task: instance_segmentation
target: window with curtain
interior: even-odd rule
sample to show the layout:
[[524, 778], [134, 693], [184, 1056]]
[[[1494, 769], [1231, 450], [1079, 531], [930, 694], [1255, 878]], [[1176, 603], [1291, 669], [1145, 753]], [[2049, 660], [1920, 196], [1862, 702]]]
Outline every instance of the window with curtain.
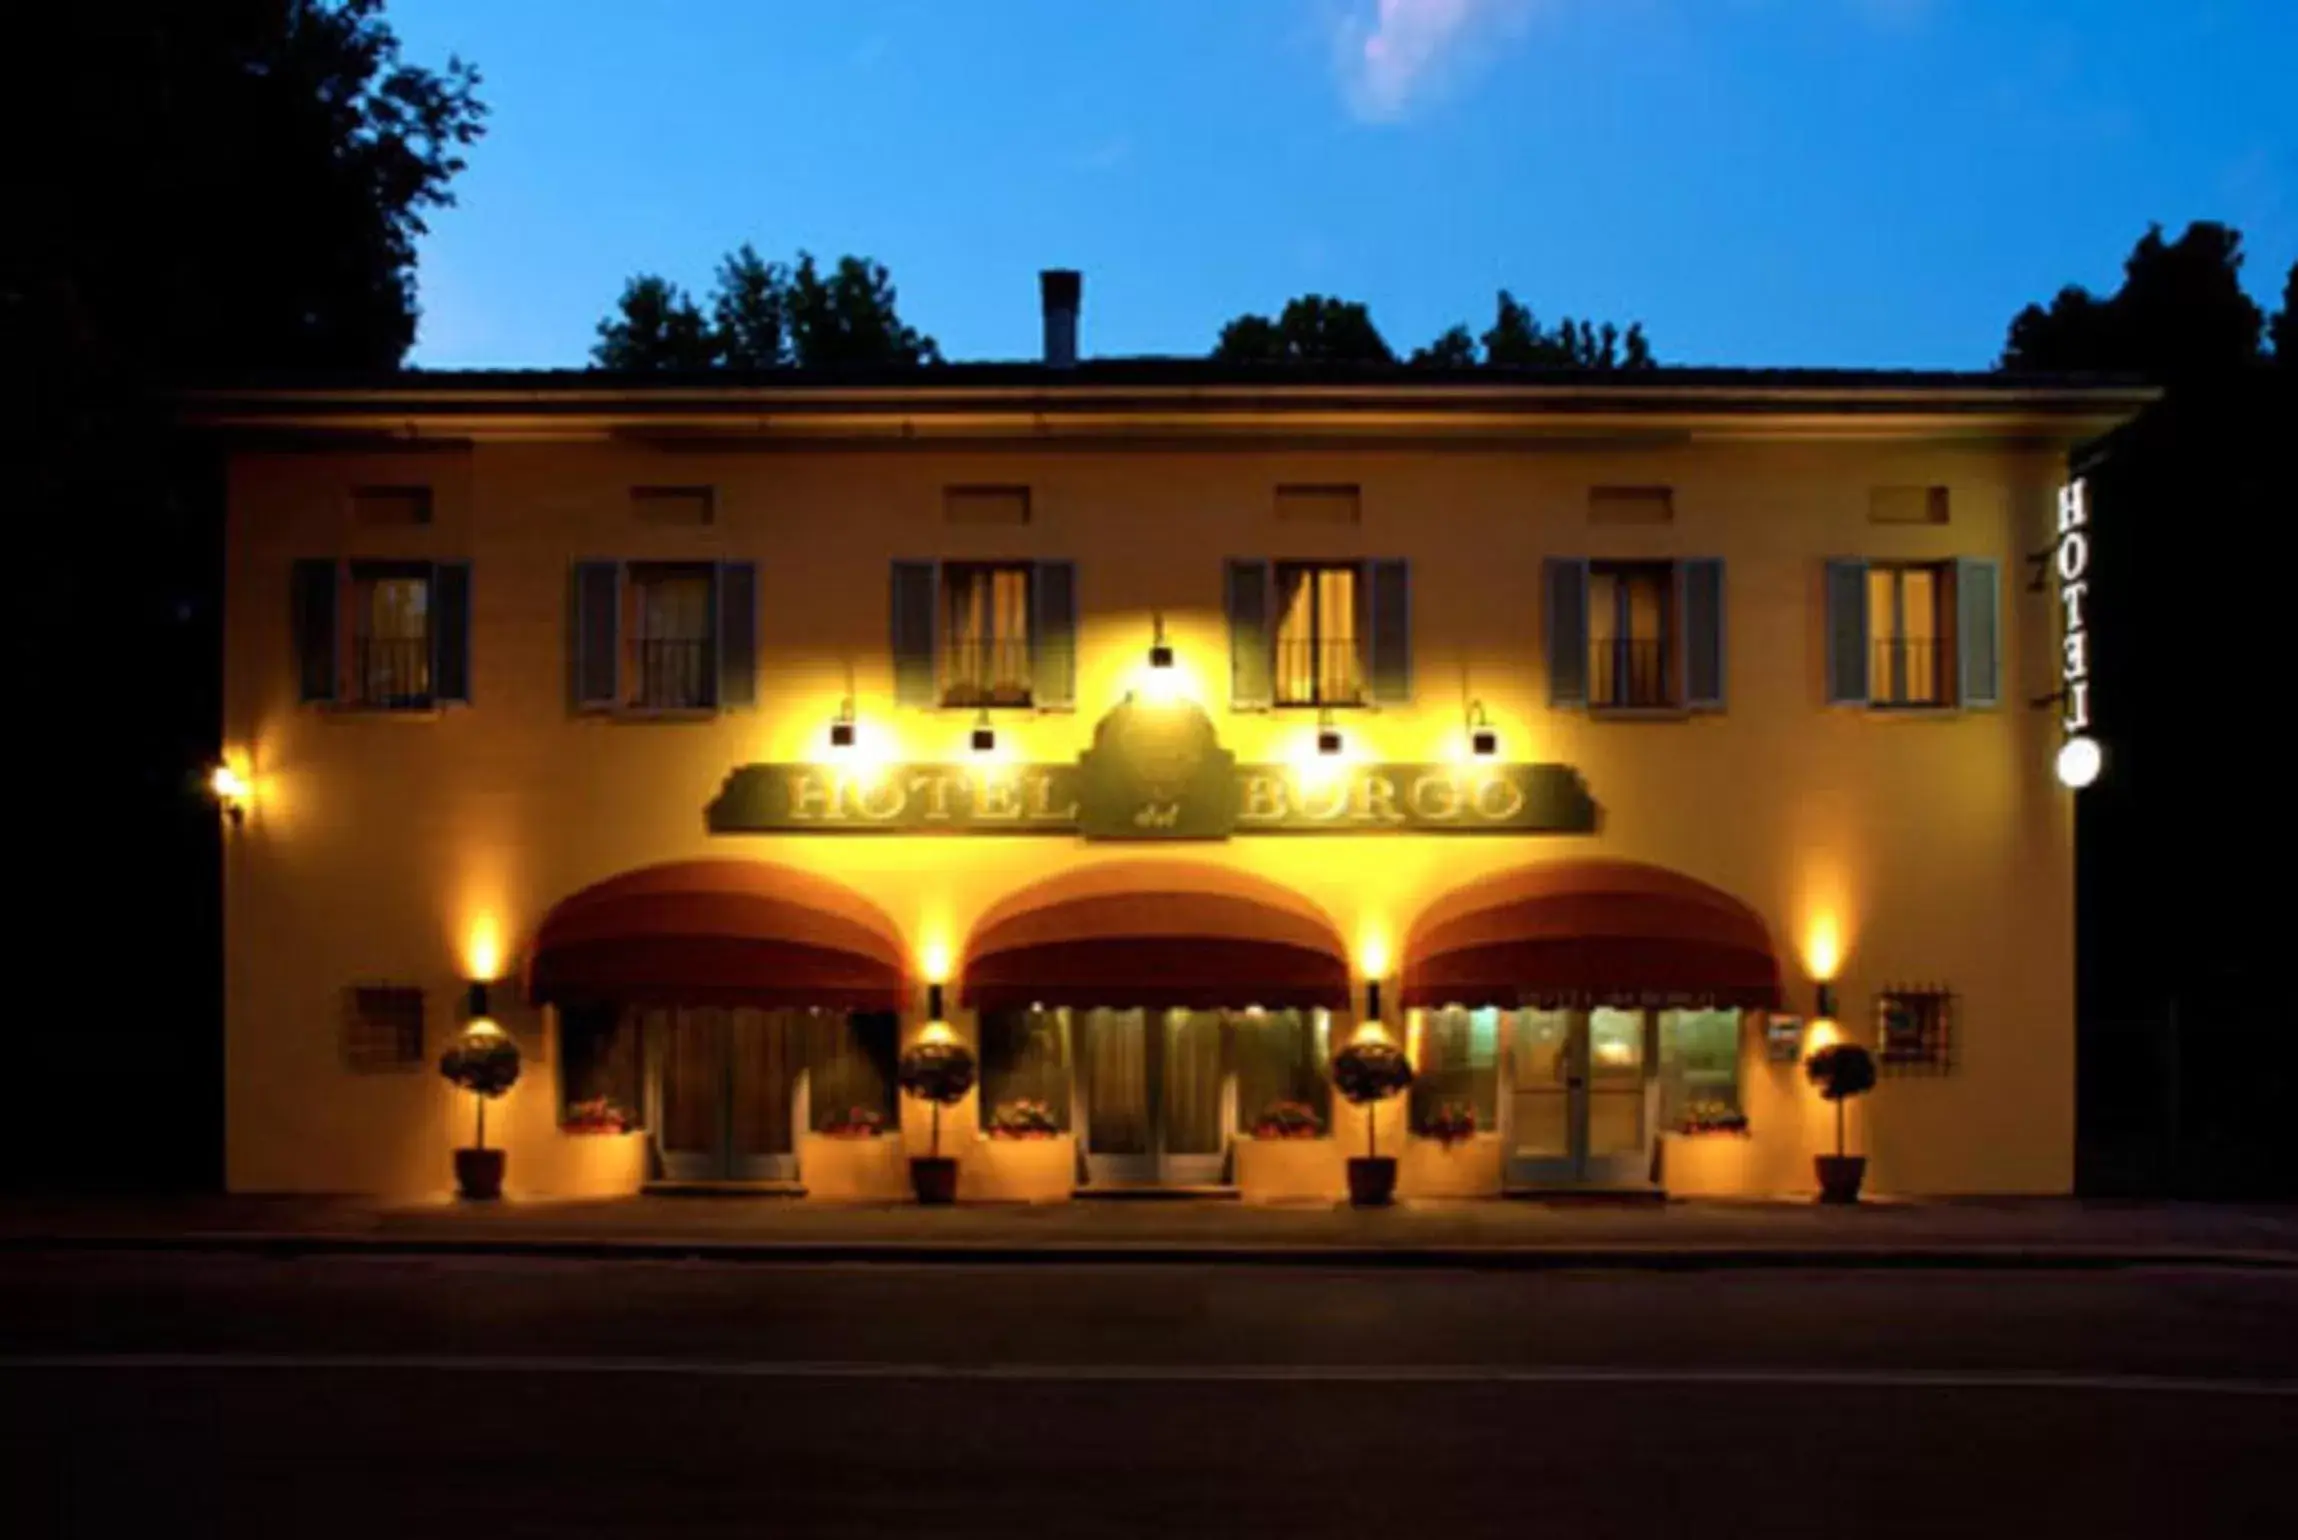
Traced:
[[1662, 1127], [1676, 1129], [1703, 1129], [1745, 1127], [1740, 1082], [1741, 1012], [1735, 1009], [1715, 1010], [1676, 1010], [1661, 1012], [1659, 1078]]
[[1410, 1093], [1412, 1128], [1423, 1131], [1448, 1105], [1465, 1105], [1474, 1115], [1476, 1130], [1488, 1132], [1498, 1128], [1499, 1045], [1502, 1014], [1496, 1007], [1470, 1008], [1454, 1006], [1424, 1012], [1421, 1023], [1419, 1063]]
[[627, 707], [642, 710], [704, 710], [716, 705], [715, 570], [710, 564], [633, 563], [626, 571], [623, 623]]
[[808, 1126], [813, 1133], [847, 1125], [854, 1110], [877, 1114], [888, 1129], [898, 1126], [898, 1017], [891, 1013], [809, 1013], [800, 1017], [798, 1028], [805, 1040], [804, 1059], [808, 1074]]
[[1064, 1131], [1071, 1127], [1070, 1066], [1062, 1010], [1011, 1010], [984, 1013], [981, 1018], [980, 1093], [985, 1127], [1001, 1108], [1023, 1101], [1041, 1102]]
[[1279, 563], [1275, 570], [1277, 625], [1275, 644], [1275, 703], [1288, 706], [1353, 706], [1364, 702], [1363, 663], [1357, 629], [1359, 571], [1354, 564]]
[[1681, 703], [1675, 661], [1674, 570], [1668, 563], [1600, 564], [1590, 565], [1588, 581], [1589, 702], [1592, 706], [1620, 708], [1667, 707]]
[[943, 565], [942, 704], [957, 707], [1020, 707], [1032, 705], [1033, 679], [1030, 618], [1032, 605], [1031, 568], [1027, 563], [952, 563]]
[[590, 1006], [567, 1005], [559, 1011], [559, 1077], [562, 1121], [572, 1118], [598, 1123], [610, 1113], [619, 1115], [626, 1128], [644, 1126], [642, 1019], [640, 1013], [609, 1004]]
[[428, 708], [433, 702], [431, 616], [432, 568], [427, 564], [402, 565], [361, 562], [350, 566], [348, 588], [350, 653], [345, 698], [346, 704], [381, 710]]
[[1951, 569], [1942, 564], [1877, 564], [1868, 568], [1869, 690], [1873, 705], [1938, 706], [1950, 701], [1948, 683], [1953, 665], [1946, 619], [1951, 589]]
[[1271, 1011], [1237, 1011], [1229, 1014], [1232, 1061], [1236, 1079], [1235, 1107], [1238, 1132], [1251, 1132], [1264, 1115], [1279, 1103], [1297, 1103], [1309, 1107], [1327, 1128], [1330, 1124], [1330, 1086], [1326, 1066], [1330, 1048], [1330, 1019], [1328, 1011], [1283, 1009]]

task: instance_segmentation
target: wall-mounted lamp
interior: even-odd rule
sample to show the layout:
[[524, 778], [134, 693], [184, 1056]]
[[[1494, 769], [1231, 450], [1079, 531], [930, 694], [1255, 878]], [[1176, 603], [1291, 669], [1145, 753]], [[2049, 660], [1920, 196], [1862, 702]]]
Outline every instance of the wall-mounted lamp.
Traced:
[[1833, 983], [1823, 980], [1816, 983], [1814, 1015], [1815, 1019], [1834, 1020], [1837, 1016], [1837, 998]]
[[1467, 714], [1470, 748], [1473, 755], [1483, 758], [1493, 757], [1498, 751], [1498, 733], [1490, 723], [1481, 701], [1471, 701]]
[[474, 980], [468, 983], [465, 1000], [466, 1033], [481, 1036], [500, 1034], [502, 1030], [493, 1017], [490, 1002], [490, 984], [483, 980]]
[[1366, 1014], [1364, 1019], [1368, 1024], [1379, 1023], [1382, 1018], [1382, 1005], [1381, 982], [1378, 978], [1367, 978], [1365, 986]]
[[970, 744], [972, 751], [978, 754], [989, 754], [995, 751], [997, 743], [996, 732], [991, 723], [987, 709], [983, 707], [970, 734]]
[[207, 783], [209, 791], [222, 811], [236, 827], [243, 824], [252, 794], [252, 789], [245, 777], [228, 764], [218, 764], [211, 770]]
[[829, 728], [829, 744], [834, 749], [850, 749], [855, 746], [857, 735], [853, 698], [849, 695], [843, 701]]
[[945, 985], [938, 981], [927, 984], [927, 1014], [929, 1021], [939, 1022], [945, 1019]]
[[1166, 638], [1161, 611], [1153, 615], [1153, 640], [1148, 652], [1148, 662], [1151, 669], [1170, 670], [1175, 664], [1175, 651]]
[[1316, 733], [1316, 752], [1322, 756], [1338, 756], [1343, 752], [1344, 740], [1342, 732], [1334, 723], [1329, 708], [1320, 712], [1319, 721]]

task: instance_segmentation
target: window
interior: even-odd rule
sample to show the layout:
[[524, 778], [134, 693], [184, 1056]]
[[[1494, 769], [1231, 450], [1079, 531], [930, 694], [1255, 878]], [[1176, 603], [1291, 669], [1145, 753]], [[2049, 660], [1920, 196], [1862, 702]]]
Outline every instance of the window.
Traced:
[[1432, 1120], [1451, 1106], [1466, 1106], [1473, 1115], [1477, 1131], [1496, 1131], [1498, 1102], [1498, 1051], [1501, 1014], [1496, 1008], [1448, 1007], [1424, 1012], [1421, 1021], [1418, 1064], [1411, 1092], [1411, 1118], [1413, 1130], [1426, 1133]]
[[1936, 564], [1877, 564], [1870, 565], [1867, 575], [1870, 703], [1883, 706], [1939, 706], [1949, 703], [1950, 634], [1947, 622], [1952, 600], [1952, 569]]
[[1589, 571], [1589, 705], [1612, 708], [1658, 708], [1680, 704], [1675, 665], [1674, 573], [1667, 563], [1592, 564]]
[[1670, 1010], [1660, 1013], [1659, 1050], [1660, 1117], [1663, 1127], [1680, 1130], [1745, 1128], [1740, 1086], [1741, 1012], [1736, 1009], [1714, 1010]]
[[392, 1072], [419, 1069], [424, 1061], [425, 998], [422, 989], [409, 986], [360, 986], [347, 991], [343, 1044], [344, 1066], [356, 1073]]
[[897, 1067], [899, 1018], [892, 1013], [856, 1013], [849, 1016], [807, 1015], [808, 1127], [818, 1133], [845, 1124], [856, 1109], [877, 1114], [886, 1129], [899, 1128]]
[[647, 711], [711, 709], [717, 704], [713, 570], [708, 564], [632, 564], [624, 588], [624, 706]]
[[1063, 1010], [1009, 1010], [985, 1013], [981, 1018], [981, 1108], [984, 1127], [1001, 1109], [1026, 1100], [1044, 1104], [1060, 1128], [1071, 1127], [1070, 1068]]
[[619, 1115], [625, 1128], [643, 1127], [643, 1034], [641, 1013], [613, 1005], [567, 1006], [559, 1012], [559, 1076], [562, 1120], [580, 1107], [598, 1107]]
[[1279, 563], [1275, 570], [1278, 621], [1275, 646], [1275, 702], [1281, 706], [1353, 706], [1363, 703], [1362, 666], [1358, 635], [1358, 568], [1353, 564]]
[[1880, 1064], [1887, 1070], [1945, 1072], [1953, 1067], [1952, 996], [1945, 988], [1936, 986], [1897, 986], [1883, 991], [1877, 998], [1877, 1038]]
[[292, 571], [292, 632], [300, 699], [360, 711], [425, 711], [444, 702], [469, 701], [470, 568], [466, 563], [313, 559], [295, 561]]
[[1026, 707], [1033, 703], [1033, 656], [1031, 643], [1032, 569], [1027, 563], [952, 563], [942, 566], [941, 704], [956, 707]]
[[1277, 1103], [1295, 1103], [1307, 1106], [1328, 1129], [1330, 1125], [1330, 1084], [1326, 1066], [1330, 1052], [1330, 1016], [1328, 1011], [1285, 1009], [1269, 1011], [1250, 1009], [1229, 1014], [1232, 1059], [1236, 1076], [1235, 1113], [1238, 1132], [1250, 1132]]

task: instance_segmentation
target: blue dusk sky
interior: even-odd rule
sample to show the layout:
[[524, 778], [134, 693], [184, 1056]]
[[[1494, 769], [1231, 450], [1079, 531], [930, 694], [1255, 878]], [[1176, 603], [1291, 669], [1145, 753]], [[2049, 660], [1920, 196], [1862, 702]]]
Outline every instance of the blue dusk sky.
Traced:
[[1203, 354], [1225, 319], [1311, 290], [1363, 301], [1400, 353], [1462, 320], [1481, 331], [1503, 286], [1540, 314], [1643, 320], [1663, 363], [1985, 368], [2016, 308], [2072, 281], [2107, 290], [2146, 223], [2221, 218], [2245, 232], [2250, 291], [2272, 309], [2298, 241], [2298, 0], [653, 0], [393, 0], [389, 13], [415, 61], [460, 53], [482, 69], [490, 127], [420, 253], [420, 366], [579, 366], [626, 276], [658, 270], [700, 295], [720, 254], [749, 239], [766, 255], [865, 253], [891, 268], [904, 314], [955, 359], [1028, 358], [1038, 350], [1036, 271], [1066, 265], [1085, 271], [1082, 345], [1087, 354]]

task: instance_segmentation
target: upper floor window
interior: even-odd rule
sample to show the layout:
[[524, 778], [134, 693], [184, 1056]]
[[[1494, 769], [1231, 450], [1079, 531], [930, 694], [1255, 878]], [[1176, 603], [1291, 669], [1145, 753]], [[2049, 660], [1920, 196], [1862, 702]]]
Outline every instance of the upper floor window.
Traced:
[[894, 682], [897, 704], [923, 707], [1068, 709], [1074, 704], [1076, 665], [1076, 567], [1071, 562], [966, 562], [898, 561], [892, 564], [890, 598]]
[[1358, 632], [1359, 572], [1355, 564], [1279, 563], [1275, 570], [1278, 617], [1275, 645], [1275, 703], [1281, 706], [1354, 706], [1364, 703], [1363, 666]]
[[1826, 618], [1827, 699], [1832, 703], [1891, 709], [1995, 706], [1999, 700], [1999, 565], [1990, 559], [1961, 558], [1932, 561], [1874, 561], [1841, 558], [1826, 564]]
[[1232, 560], [1226, 568], [1226, 596], [1232, 652], [1231, 704], [1238, 709], [1403, 704], [1412, 698], [1409, 570], [1406, 561], [1389, 559], [1357, 562]]
[[590, 561], [576, 564], [570, 667], [574, 705], [581, 710], [639, 714], [683, 714], [756, 704], [757, 576], [752, 563]]
[[1032, 567], [1026, 563], [947, 563], [941, 567], [942, 594], [941, 704], [958, 707], [1027, 707], [1034, 702], [1034, 656], [1031, 643]]
[[1579, 558], [1550, 558], [1545, 569], [1545, 628], [1551, 705], [1602, 710], [1717, 710], [1724, 702], [1725, 615], [1723, 562], [1712, 557], [1673, 561], [1593, 562]]
[[469, 701], [469, 564], [315, 558], [296, 561], [291, 574], [292, 628], [299, 696], [302, 701], [368, 711], [423, 711], [442, 703]]

